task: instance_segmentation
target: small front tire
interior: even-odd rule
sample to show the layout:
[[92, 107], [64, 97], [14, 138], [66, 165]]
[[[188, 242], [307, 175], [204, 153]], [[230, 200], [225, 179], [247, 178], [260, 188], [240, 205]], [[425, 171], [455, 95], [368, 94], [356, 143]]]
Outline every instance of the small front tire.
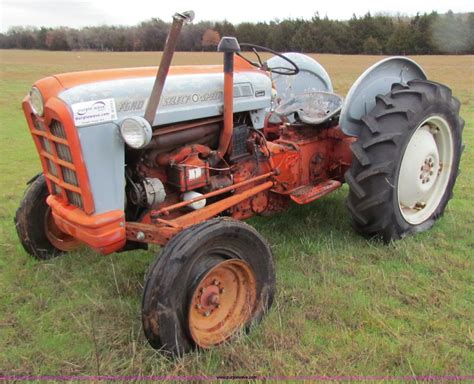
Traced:
[[64, 233], [58, 228], [54, 222], [50, 207], [46, 204], [46, 199], [49, 194], [46, 182], [44, 175], [41, 174], [31, 181], [17, 210], [14, 221], [19, 239], [26, 252], [32, 256], [40, 260], [46, 260], [57, 256], [62, 253], [71, 251], [79, 246], [79, 242], [72, 237]]
[[275, 288], [275, 273], [271, 251], [266, 241], [251, 227], [244, 223], [230, 219], [218, 218], [194, 226], [184, 230], [173, 238], [162, 250], [155, 263], [150, 266], [145, 285], [142, 306], [142, 318], [145, 335], [152, 347], [178, 355], [188, 352], [197, 347], [205, 349], [213, 347], [234, 337], [241, 330], [260, 320], [272, 304]]

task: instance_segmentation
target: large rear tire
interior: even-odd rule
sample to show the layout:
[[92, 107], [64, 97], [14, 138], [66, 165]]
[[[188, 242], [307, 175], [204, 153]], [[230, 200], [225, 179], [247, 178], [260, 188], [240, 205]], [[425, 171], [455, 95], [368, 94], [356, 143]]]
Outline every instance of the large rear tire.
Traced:
[[37, 259], [44, 260], [55, 257], [64, 252], [71, 251], [79, 246], [79, 242], [70, 236], [62, 232], [55, 224], [52, 216], [50, 207], [46, 204], [46, 199], [49, 194], [44, 174], [40, 174], [30, 182], [18, 209], [17, 209], [14, 221], [19, 239], [26, 252]]
[[364, 126], [358, 139], [351, 147], [353, 155], [353, 162], [345, 177], [350, 189], [347, 204], [353, 220], [354, 227], [359, 231], [369, 236], [381, 236], [386, 242], [399, 239], [409, 234], [424, 231], [430, 228], [443, 213], [449, 200], [457, 177], [462, 147], [462, 130], [465, 122], [459, 116], [460, 102], [452, 96], [451, 90], [444, 85], [429, 81], [414, 80], [404, 84], [393, 84], [390, 94], [377, 96], [376, 105], [370, 113], [362, 118]]
[[150, 267], [145, 284], [142, 306], [142, 318], [145, 335], [152, 347], [178, 356], [195, 348], [210, 348], [232, 338], [242, 329], [248, 329], [251, 323], [258, 322], [272, 304], [275, 288], [275, 275], [271, 251], [266, 241], [249, 225], [234, 220], [220, 218], [211, 220], [184, 230], [171, 240], [162, 250], [157, 259]]

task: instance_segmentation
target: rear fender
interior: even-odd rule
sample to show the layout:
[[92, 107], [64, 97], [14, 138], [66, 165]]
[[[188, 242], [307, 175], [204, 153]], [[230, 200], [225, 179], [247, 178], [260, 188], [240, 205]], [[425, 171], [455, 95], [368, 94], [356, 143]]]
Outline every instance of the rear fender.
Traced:
[[342, 109], [339, 122], [343, 132], [347, 135], [352, 136], [358, 136], [363, 124], [361, 118], [372, 110], [375, 106], [377, 95], [384, 95], [390, 92], [391, 88], [394, 83], [400, 83], [405, 84], [409, 81], [417, 79], [426, 81], [427, 77], [421, 66], [414, 61], [405, 57], [396, 56], [384, 59], [376, 63], [365, 71], [356, 81], [349, 90]]

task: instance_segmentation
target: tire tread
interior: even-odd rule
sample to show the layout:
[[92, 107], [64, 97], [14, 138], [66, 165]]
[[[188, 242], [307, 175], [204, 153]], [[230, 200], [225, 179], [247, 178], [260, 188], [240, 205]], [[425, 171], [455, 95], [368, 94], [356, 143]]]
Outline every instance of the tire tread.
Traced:
[[[452, 196], [452, 189], [459, 169], [459, 159], [463, 146], [461, 137], [465, 121], [459, 116], [460, 102], [453, 96], [449, 87], [432, 81], [422, 80], [411, 80], [407, 84], [393, 83], [390, 92], [385, 95], [377, 95], [375, 108], [360, 119], [364, 123], [358, 140], [350, 146], [355, 160], [344, 176], [349, 188], [349, 193], [346, 204], [352, 219], [354, 228], [365, 235], [381, 237], [387, 242], [399, 239], [408, 234], [426, 230], [442, 215], [447, 203]], [[403, 151], [412, 133], [420, 123], [433, 110], [448, 115], [455, 137], [455, 167], [442, 202], [429, 220], [415, 227], [404, 221], [400, 213], [397, 214], [398, 202], [395, 207], [396, 191], [395, 180]]]

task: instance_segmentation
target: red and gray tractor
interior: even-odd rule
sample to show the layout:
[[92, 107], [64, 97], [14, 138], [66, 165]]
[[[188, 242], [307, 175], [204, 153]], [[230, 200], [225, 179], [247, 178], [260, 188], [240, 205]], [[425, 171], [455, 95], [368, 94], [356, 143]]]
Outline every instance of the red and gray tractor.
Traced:
[[[443, 213], [452, 194], [461, 156], [463, 120], [459, 117], [460, 104], [447, 86], [431, 81], [417, 63], [405, 57], [387, 57], [366, 70], [353, 85], [345, 99], [334, 93], [329, 74], [314, 58], [298, 53], [280, 53], [251, 44], [241, 44], [233, 37], [222, 37], [217, 50], [223, 54], [223, 65], [170, 66], [182, 25], [194, 18], [191, 12], [175, 14], [159, 67], [118, 69], [59, 74], [36, 81], [22, 107], [42, 165], [42, 173], [31, 179], [15, 218], [18, 236], [26, 252], [39, 259], [47, 259], [84, 245], [104, 254], [161, 245], [162, 249], [146, 275], [142, 305], [142, 321], [145, 335], [152, 347], [180, 355], [196, 347], [208, 349], [228, 340], [260, 319], [270, 309], [275, 291], [275, 272], [270, 245], [254, 228], [242, 221], [256, 215], [268, 215], [284, 211], [292, 204], [309, 204], [348, 183], [347, 207], [355, 230], [369, 237], [378, 237], [388, 242], [429, 229]], [[262, 60], [261, 51], [274, 55], [268, 61]]]

